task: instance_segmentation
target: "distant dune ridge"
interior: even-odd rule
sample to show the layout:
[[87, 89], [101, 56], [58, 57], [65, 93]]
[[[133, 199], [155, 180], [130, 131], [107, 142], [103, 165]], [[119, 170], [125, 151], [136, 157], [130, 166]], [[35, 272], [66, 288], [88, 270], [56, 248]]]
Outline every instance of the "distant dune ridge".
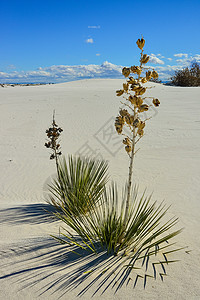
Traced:
[[[62, 137], [62, 153], [97, 156], [109, 161], [109, 174], [122, 187], [127, 177], [128, 161], [121, 142], [114, 129], [114, 120], [119, 108], [119, 103], [115, 92], [124, 81], [123, 79], [90, 79], [51, 85], [23, 86], [23, 88], [0, 88], [0, 121], [0, 167], [1, 176], [0, 189], [0, 265], [1, 271], [0, 280], [0, 299], [57, 299], [64, 294], [63, 299], [75, 299], [89, 282], [85, 281], [81, 284], [75, 280], [80, 271], [79, 266], [71, 255], [66, 256], [67, 250], [59, 246], [49, 236], [59, 232], [59, 222], [53, 222], [43, 210], [48, 208], [45, 199], [47, 184], [55, 172], [54, 162], [49, 161], [49, 156], [44, 146], [46, 128], [50, 125], [53, 110], [56, 109], [56, 120], [64, 130]], [[200, 244], [199, 231], [200, 209], [199, 192], [200, 172], [200, 87], [186, 88], [167, 86], [150, 82], [152, 89], [146, 93], [161, 100], [159, 111], [152, 109], [147, 114], [154, 119], [148, 125], [145, 135], [141, 142], [141, 149], [137, 155], [134, 172], [135, 183], [139, 183], [141, 193], [146, 187], [149, 194], [153, 192], [153, 197], [160, 202], [164, 199], [168, 205], [172, 204], [169, 214], [178, 216], [180, 220], [179, 225], [185, 228], [182, 234], [176, 238], [179, 247], [189, 245], [192, 254], [180, 254], [181, 262], [168, 267], [168, 275], [162, 284], [153, 280], [148, 281], [145, 291], [140, 283], [134, 290], [132, 286], [122, 287], [115, 295], [110, 287], [103, 296], [98, 292], [93, 299], [166, 299], [200, 299], [199, 279], [200, 269]], [[88, 300], [98, 287], [98, 281], [88, 289], [81, 299]]]

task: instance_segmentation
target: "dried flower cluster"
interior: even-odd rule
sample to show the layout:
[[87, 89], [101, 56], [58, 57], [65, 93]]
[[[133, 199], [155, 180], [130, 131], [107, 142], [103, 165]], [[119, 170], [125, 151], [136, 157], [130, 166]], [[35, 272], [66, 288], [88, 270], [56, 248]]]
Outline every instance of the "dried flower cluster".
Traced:
[[[132, 66], [128, 68], [124, 67], [122, 70], [122, 74], [127, 78], [126, 83], [123, 83], [123, 89], [117, 90], [116, 92], [117, 96], [123, 96], [124, 99], [126, 99], [126, 103], [122, 102], [128, 109], [121, 109], [115, 121], [115, 127], [118, 134], [123, 134], [123, 126], [126, 125], [130, 129], [133, 134], [132, 137], [127, 136], [123, 141], [125, 145], [125, 149], [129, 156], [133, 149], [136, 142], [136, 138], [140, 139], [144, 135], [145, 120], [142, 121], [140, 114], [144, 112], [149, 110], [150, 105], [146, 104], [144, 95], [147, 89], [147, 87], [142, 86], [151, 79], [158, 79], [158, 73], [154, 70], [146, 70], [146, 73], [143, 75], [145, 69], [144, 65], [149, 61], [149, 57], [147, 54], [143, 54], [143, 48], [145, 44], [145, 40], [143, 39], [138, 39], [136, 43], [141, 51], [140, 66]], [[152, 105], [159, 106], [160, 102], [157, 98], [149, 97], [152, 98]], [[136, 74], [136, 78], [132, 77]]]
[[[140, 62], [139, 66], [124, 67], [122, 70], [122, 74], [126, 77], [126, 83], [123, 83], [123, 88], [116, 91], [117, 96], [123, 96], [126, 102], [121, 102], [125, 107], [125, 109], [120, 109], [119, 114], [115, 120], [115, 126], [117, 133], [125, 136], [123, 143], [125, 145], [125, 149], [128, 154], [130, 158], [128, 181], [127, 199], [126, 201], [125, 218], [124, 220], [128, 220], [128, 215], [130, 204], [131, 189], [132, 185], [133, 164], [133, 160], [136, 152], [135, 147], [136, 144], [144, 134], [145, 121], [147, 121], [141, 113], [148, 111], [151, 105], [158, 106], [159, 106], [160, 102], [157, 98], [149, 97], [148, 98], [152, 98], [152, 104], [145, 103], [145, 100], [147, 97], [143, 96], [147, 89], [143, 84], [147, 83], [151, 78], [156, 79], [158, 78], [158, 74], [155, 70], [151, 70], [145, 67], [150, 58], [148, 55], [143, 53], [144, 52], [143, 48], [145, 44], [145, 40], [142, 38], [137, 40], [136, 44], [141, 51]], [[123, 128], [124, 126], [128, 127], [130, 131], [130, 136], [123, 132]], [[125, 221], [124, 222], [123, 227], [125, 231], [126, 226]], [[123, 232], [121, 239], [123, 240]]]
[[52, 127], [51, 127], [48, 129], [46, 131], [47, 136], [50, 141], [49, 141], [45, 143], [45, 147], [48, 148], [52, 149], [52, 153], [53, 152], [50, 156], [50, 159], [56, 159], [57, 161], [57, 157], [61, 155], [62, 154], [60, 150], [60, 144], [58, 143], [58, 139], [60, 135], [63, 130], [62, 128], [58, 127], [59, 126], [55, 123], [54, 114], [53, 115]]

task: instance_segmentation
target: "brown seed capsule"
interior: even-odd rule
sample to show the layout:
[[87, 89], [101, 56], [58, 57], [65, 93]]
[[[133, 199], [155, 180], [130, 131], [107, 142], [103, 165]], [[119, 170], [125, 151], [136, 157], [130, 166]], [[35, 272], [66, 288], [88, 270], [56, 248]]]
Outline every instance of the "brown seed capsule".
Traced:
[[122, 129], [123, 126], [125, 122], [124, 117], [120, 116], [117, 116], [115, 120], [115, 127], [117, 128], [118, 127]]
[[134, 119], [133, 126], [137, 128], [140, 122], [137, 118], [135, 121]]
[[152, 72], [151, 71], [147, 71], [146, 74], [146, 79], [149, 80], [152, 78]]
[[148, 82], [147, 81], [147, 80], [144, 76], [142, 79], [141, 77], [141, 82], [144, 83]]
[[131, 103], [132, 104], [138, 107], [142, 105], [143, 101], [141, 97], [136, 96], [138, 95], [131, 96], [133, 95], [129, 96], [129, 100]]
[[55, 155], [53, 154], [51, 154], [50, 159], [54, 159], [55, 157]]
[[130, 114], [129, 114], [125, 116], [125, 120], [128, 125], [132, 125], [131, 124]]
[[150, 57], [146, 54], [144, 54], [141, 59], [140, 62], [143, 64], [145, 64], [149, 61]]
[[128, 77], [130, 74], [130, 68], [128, 68], [124, 67], [122, 70], [122, 74], [126, 77]]
[[138, 66], [131, 66], [131, 72], [139, 75], [140, 77], [142, 70], [139, 66]]
[[125, 115], [129, 114], [127, 110], [125, 109], [121, 109], [120, 112], [119, 112], [122, 117], [127, 116]]
[[139, 84], [132, 84], [131, 86], [131, 90], [134, 91], [135, 91], [141, 88], [141, 85]]
[[131, 103], [132, 104], [134, 104], [134, 98], [135, 96], [130, 95], [128, 99]]
[[144, 104], [139, 107], [139, 112], [143, 112], [148, 110], [149, 106], [146, 104]]
[[130, 145], [127, 145], [125, 148], [125, 149], [127, 153], [130, 153], [132, 149]]
[[156, 79], [159, 77], [158, 73], [154, 70], [153, 69], [152, 76], [155, 80]]
[[156, 98], [157, 99], [154, 98], [152, 102], [153, 102], [154, 106], [158, 107], [160, 103], [160, 101]]
[[135, 96], [137, 97], [136, 102], [136, 106], [139, 107], [143, 104], [143, 99], [140, 97]]
[[46, 143], [45, 142], [45, 147], [50, 148], [51, 144], [50, 142]]
[[137, 82], [137, 80], [132, 77], [129, 77], [129, 82], [128, 80], [129, 84], [136, 84]]
[[122, 132], [122, 126], [117, 126], [115, 125], [116, 130], [118, 134], [121, 134]]
[[141, 136], [143, 136], [144, 132], [143, 129], [138, 129], [137, 134]]
[[121, 96], [124, 92], [124, 90], [117, 90], [116, 92], [117, 96]]
[[125, 92], [127, 92], [129, 87], [129, 84], [127, 83], [123, 83], [123, 88]]
[[144, 87], [140, 87], [140, 88], [136, 90], [136, 92], [138, 95], [142, 95], [146, 92], [146, 88]]
[[123, 141], [124, 144], [127, 145], [131, 145], [131, 142], [129, 138], [125, 138]]
[[145, 126], [145, 122], [144, 121], [140, 121], [138, 125], [138, 129], [142, 130], [142, 128], [143, 130]]
[[136, 43], [141, 50], [143, 49], [145, 42], [146, 41], [142, 38], [143, 39], [138, 39]]

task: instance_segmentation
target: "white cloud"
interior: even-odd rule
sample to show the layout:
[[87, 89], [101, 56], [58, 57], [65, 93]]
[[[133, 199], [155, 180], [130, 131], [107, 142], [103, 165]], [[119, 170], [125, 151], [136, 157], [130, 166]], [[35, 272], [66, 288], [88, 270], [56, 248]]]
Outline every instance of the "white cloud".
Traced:
[[[46, 83], [53, 82], [64, 82], [81, 79], [88, 78], [124, 78], [121, 73], [122, 69], [122, 66], [113, 64], [107, 61], [106, 61], [100, 65], [96, 65], [92, 64], [88, 65], [76, 65], [72, 66], [66, 65], [55, 65], [48, 67], [44, 68], [40, 67], [36, 70], [24, 71], [20, 72], [16, 71], [4, 72], [0, 72], [0, 83], [7, 83], [11, 82], [18, 83], [32, 82], [30, 83], [38, 82], [42, 82]], [[172, 65], [163, 65], [163, 63], [158, 65], [153, 65], [147, 64], [148, 67], [153, 67], [159, 74], [159, 78], [162, 80], [169, 80], [174, 74], [175, 70], [180, 70], [190, 65], [194, 62], [200, 62], [200, 54], [195, 54], [197, 55], [189, 56], [186, 58], [179, 59], [179, 62], [175, 61], [176, 64]], [[156, 60], [155, 55], [150, 55], [154, 57], [152, 64]]]
[[90, 44], [94, 43], [93, 39], [92, 38], [88, 38], [86, 41], [86, 43], [92, 43]]
[[174, 54], [175, 57], [183, 57], [187, 58], [188, 56], [188, 54], [182, 53], [177, 53], [179, 54]]
[[172, 61], [172, 58], [166, 58], [170, 61]]
[[199, 63], [200, 61], [200, 54], [197, 54], [193, 56], [193, 59], [197, 62]]
[[122, 67], [105, 61], [102, 65], [93, 65], [95, 64], [87, 65], [79, 65], [75, 66], [61, 65], [56, 65], [49, 67], [43, 68], [39, 67], [37, 70], [25, 72], [17, 72], [17, 71], [10, 73], [0, 72], [0, 83], [19, 82], [62, 82], [76, 80], [86, 78], [122, 78]]
[[93, 29], [100, 29], [100, 28], [99, 24], [98, 26], [94, 25], [96, 26], [88, 26], [88, 28]]
[[164, 58], [166, 57], [160, 54], [157, 54], [157, 56], [159, 56], [160, 58]]
[[149, 63], [150, 62], [154, 64], [164, 64], [164, 61], [163, 61], [154, 54], [151, 54], [150, 57]]
[[96, 53], [96, 56], [100, 56], [101, 54], [100, 53]]

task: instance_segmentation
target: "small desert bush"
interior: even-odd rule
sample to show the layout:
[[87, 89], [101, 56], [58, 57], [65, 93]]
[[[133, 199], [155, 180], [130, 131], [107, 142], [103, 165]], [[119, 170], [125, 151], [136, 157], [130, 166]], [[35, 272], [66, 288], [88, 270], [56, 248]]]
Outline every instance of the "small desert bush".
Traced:
[[170, 83], [177, 86], [183, 86], [187, 87], [194, 86], [200, 86], [200, 67], [198, 63], [193, 63], [191, 67], [192, 68], [184, 68], [183, 70], [175, 71], [175, 75], [171, 78], [171, 82]]

